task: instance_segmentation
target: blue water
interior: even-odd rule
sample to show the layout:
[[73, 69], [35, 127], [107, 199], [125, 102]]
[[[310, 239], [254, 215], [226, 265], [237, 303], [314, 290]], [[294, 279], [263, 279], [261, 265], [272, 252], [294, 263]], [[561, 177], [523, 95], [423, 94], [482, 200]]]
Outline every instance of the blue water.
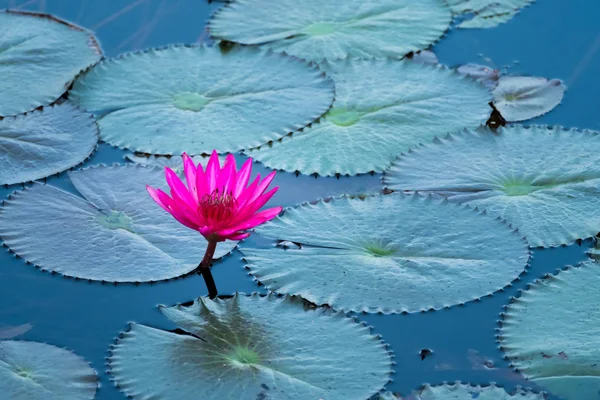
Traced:
[[[5, 248], [0, 250], [0, 327], [31, 324], [33, 328], [18, 338], [45, 342], [70, 349], [87, 359], [98, 372], [101, 383], [97, 396], [99, 400], [122, 399], [123, 395], [113, 386], [105, 372], [106, 351], [118, 333], [131, 321], [168, 329], [174, 328], [153, 306], [187, 301], [207, 293], [204, 284], [199, 276], [151, 285], [106, 285], [76, 281], [40, 271], [11, 255]], [[433, 48], [441, 62], [453, 66], [469, 62], [485, 63], [484, 56], [500, 68], [508, 65], [510, 72], [564, 80], [568, 87], [563, 103], [552, 112], [531, 122], [600, 130], [600, 34], [600, 3], [593, 0], [540, 0], [535, 4], [525, 9], [509, 23], [488, 30], [452, 30]], [[518, 385], [536, 387], [510, 370], [495, 342], [495, 331], [500, 312], [509, 299], [529, 283], [547, 273], [585, 259], [585, 250], [592, 244], [588, 241], [582, 245], [534, 251], [530, 269], [512, 286], [490, 297], [447, 310], [406, 315], [357, 315], [373, 327], [394, 350], [397, 363], [393, 380], [386, 388], [395, 392], [407, 393], [422, 384], [457, 380], [479, 384], [494, 381], [511, 389]], [[177, 43], [189, 43], [203, 40], [204, 22], [220, 3], [208, 4], [203, 0], [19, 0], [0, 0], [0, 8], [24, 6], [29, 10], [49, 12], [95, 31], [107, 56], [114, 56], [122, 52]], [[373, 192], [381, 189], [378, 175], [336, 179], [317, 178], [279, 173], [276, 182], [282, 187], [271, 203], [285, 206], [343, 193]], [[214, 275], [221, 293], [262, 291], [246, 273], [238, 251], [214, 267]], [[86, 165], [122, 163], [125, 153], [102, 143]], [[72, 190], [65, 174], [48, 179], [48, 183]], [[0, 199], [22, 186], [17, 185], [0, 189]], [[422, 361], [419, 355], [420, 349], [431, 349], [434, 353]]]

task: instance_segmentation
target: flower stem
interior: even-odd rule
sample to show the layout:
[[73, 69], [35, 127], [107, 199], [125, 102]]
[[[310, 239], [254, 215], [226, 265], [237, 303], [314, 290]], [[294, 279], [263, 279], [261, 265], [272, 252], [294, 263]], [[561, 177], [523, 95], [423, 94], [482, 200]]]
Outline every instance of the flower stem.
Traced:
[[207, 248], [204, 256], [197, 269], [199, 275], [202, 275], [208, 290], [209, 299], [213, 299], [217, 297], [218, 293], [215, 282], [212, 275], [210, 268], [216, 248], [217, 244], [217, 240], [209, 240]]

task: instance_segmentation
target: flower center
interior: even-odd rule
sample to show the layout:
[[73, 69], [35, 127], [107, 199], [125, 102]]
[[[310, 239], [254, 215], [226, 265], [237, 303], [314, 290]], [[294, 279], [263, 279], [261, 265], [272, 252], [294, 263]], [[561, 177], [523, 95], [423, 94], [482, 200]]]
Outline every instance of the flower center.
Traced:
[[209, 194], [205, 194], [199, 201], [198, 208], [198, 212], [206, 219], [207, 223], [211, 223], [226, 220], [232, 217], [235, 213], [237, 209], [237, 199], [230, 193], [225, 193], [217, 189]]

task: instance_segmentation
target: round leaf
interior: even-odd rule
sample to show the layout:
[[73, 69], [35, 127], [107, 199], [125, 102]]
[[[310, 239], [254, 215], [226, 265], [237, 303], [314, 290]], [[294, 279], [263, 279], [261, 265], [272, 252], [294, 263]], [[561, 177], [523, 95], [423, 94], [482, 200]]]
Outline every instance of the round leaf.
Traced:
[[273, 239], [290, 241], [301, 244], [301, 248], [253, 248], [246, 244], [240, 247], [252, 275], [272, 291], [297, 295], [317, 304], [329, 304], [334, 308], [349, 311], [380, 312], [414, 312], [430, 309], [437, 309], [466, 302], [492, 293], [506, 286], [524, 270], [529, 256], [525, 241], [502, 222], [467, 208], [436, 199], [394, 194], [370, 197], [365, 200], [342, 198], [286, 210], [284, 215], [257, 229], [257, 233]]
[[354, 60], [334, 62], [321, 65], [336, 82], [336, 100], [331, 110], [318, 122], [298, 133], [255, 151], [246, 151], [249, 155], [271, 168], [328, 176], [339, 174], [353, 175], [386, 169], [397, 155], [423, 142], [429, 142], [435, 137], [467, 127], [477, 127], [489, 117], [491, 110], [487, 103], [492, 99], [489, 91], [471, 79], [438, 65], [422, 65], [411, 61], [377, 60], [368, 61]]
[[600, 231], [600, 215], [597, 210], [600, 199], [600, 136], [597, 132], [568, 130], [559, 127], [551, 128], [536, 126], [530, 127], [514, 126], [501, 129], [495, 133], [486, 129], [463, 132], [421, 147], [397, 160], [384, 177], [384, 182], [388, 188], [398, 190], [442, 193], [453, 200], [483, 209], [489, 214], [504, 219], [526, 236], [531, 247], [547, 247], [573, 243], [576, 239], [591, 237]]
[[351, 57], [365, 58], [380, 57], [401, 58], [410, 52], [427, 48], [444, 34], [451, 21], [451, 12], [442, 0], [382, 0], [375, 2], [367, 2], [359, 0], [332, 0], [325, 2], [318, 0], [280, 0], [275, 2], [267, 0], [238, 0], [227, 5], [215, 14], [209, 23], [210, 34], [216, 39], [245, 44], [263, 44], [265, 48], [313, 61], [333, 60]]
[[[207, 243], [200, 234], [179, 224], [173, 217], [157, 206], [146, 192], [145, 184], [162, 188], [166, 187], [163, 170], [132, 165], [128, 166], [97, 167], [69, 173], [73, 185], [85, 199], [48, 185], [36, 184], [14, 194], [0, 211], [0, 236], [11, 250], [33, 264], [45, 270], [85, 279], [121, 282], [134, 282], [155, 281], [178, 277], [194, 270], [204, 255]], [[218, 245], [215, 257], [222, 257], [235, 247], [236, 242], [226, 241]]]
[[49, 15], [17, 11], [0, 11], [0, 78], [0, 117], [23, 113], [54, 102], [65, 92], [76, 75], [81, 71], [100, 60], [102, 53], [97, 41], [91, 33], [81, 28]]
[[496, 87], [493, 91], [494, 100], [494, 104], [503, 117], [508, 121], [521, 121], [533, 118], [544, 114], [550, 111], [560, 103], [564, 95], [565, 87], [560, 80], [554, 79], [550, 81], [544, 78], [537, 77], [517, 76], [504, 76], [500, 78]]
[[222, 53], [218, 47], [186, 47], [180, 46], [123, 55], [119, 58], [105, 60], [78, 78], [69, 94], [69, 99], [97, 115], [102, 140], [119, 147], [147, 153], [164, 154], [209, 154], [216, 148], [220, 153], [235, 152], [244, 148], [255, 147], [299, 129], [319, 118], [331, 105], [334, 94], [334, 83], [317, 68], [297, 59], [249, 48], [238, 48]]
[[96, 390], [98, 385], [96, 373], [84, 359], [67, 350], [43, 343], [24, 341], [12, 341], [0, 341], [0, 392], [5, 399], [18, 400], [83, 400], [94, 399]]
[[321, 398], [331, 400], [364, 399], [377, 392], [388, 382], [391, 371], [391, 356], [385, 345], [366, 326], [358, 324], [343, 314], [323, 308], [311, 309], [299, 298], [278, 298], [272, 294], [265, 297], [236, 295], [232, 298], [211, 300], [201, 297], [191, 306], [161, 307], [161, 311], [173, 322], [195, 336], [177, 334], [133, 323], [113, 347], [109, 359], [109, 369], [116, 382], [126, 395], [136, 398], [171, 399], [175, 389], [179, 400], [201, 399], [206, 400], [234, 399], [247, 400], [265, 399], [292, 400], [312, 400]]
[[600, 281], [600, 263], [588, 262], [576, 267], [572, 267], [535, 282], [517, 298], [513, 298], [504, 315], [499, 336], [500, 344], [513, 366], [534, 382], [567, 400], [587, 400], [596, 398], [600, 389], [600, 367], [597, 362], [600, 352], [600, 338], [598, 334], [600, 327], [600, 293], [597, 288]]
[[68, 104], [62, 104], [25, 114], [0, 120], [0, 177], [0, 184], [12, 184], [40, 179], [68, 169], [84, 161], [94, 151], [98, 138], [98, 129], [93, 117]]

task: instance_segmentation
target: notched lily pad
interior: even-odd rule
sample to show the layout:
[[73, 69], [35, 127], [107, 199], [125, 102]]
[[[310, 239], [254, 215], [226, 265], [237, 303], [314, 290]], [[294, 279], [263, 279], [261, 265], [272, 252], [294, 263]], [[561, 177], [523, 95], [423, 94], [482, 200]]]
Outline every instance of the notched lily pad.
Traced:
[[492, 96], [486, 88], [474, 81], [440, 65], [423, 65], [409, 61], [387, 60], [345, 60], [320, 65], [336, 83], [336, 99], [332, 108], [317, 123], [280, 141], [245, 153], [272, 168], [293, 172], [298, 171], [306, 175], [315, 174], [326, 176], [380, 172], [387, 168], [397, 155], [419, 144], [431, 141], [434, 137], [457, 131], [466, 127], [476, 127], [485, 122], [491, 113], [488, 104]]
[[461, 28], [491, 28], [506, 22], [513, 18], [521, 9], [533, 3], [536, 0], [446, 0], [454, 14], [460, 16], [467, 16], [472, 13], [472, 17], [465, 20], [457, 26]]
[[330, 400], [365, 399], [378, 391], [390, 380], [392, 359], [386, 345], [365, 326], [327, 308], [311, 308], [300, 298], [236, 294], [230, 299], [216, 299], [200, 298], [190, 306], [159, 307], [164, 315], [189, 334], [183, 335], [131, 323], [129, 331], [123, 333], [111, 350], [109, 370], [119, 388], [127, 395], [136, 398], [171, 399], [175, 389], [179, 400], [203, 399], [208, 400], [234, 399], [247, 400], [265, 399], [292, 400], [312, 400], [322, 398]]
[[119, 147], [152, 154], [210, 154], [214, 148], [220, 153], [232, 152], [260, 145], [308, 125], [328, 110], [334, 98], [334, 83], [316, 67], [298, 59], [245, 47], [238, 47], [223, 53], [216, 47], [196, 47], [174, 46], [166, 48], [122, 55], [118, 58], [105, 60], [78, 78], [69, 94], [69, 100], [97, 115], [102, 140]]
[[430, 197], [391, 194], [369, 197], [364, 200], [341, 198], [285, 210], [284, 215], [257, 229], [257, 233], [274, 240], [286, 240], [301, 244], [301, 248], [253, 248], [246, 243], [240, 247], [252, 275], [269, 289], [276, 292], [298, 295], [316, 304], [328, 304], [337, 310], [392, 313], [438, 309], [476, 299], [490, 294], [510, 284], [526, 267], [529, 255], [525, 241], [504, 223], [468, 208]]
[[[160, 156], [136, 154], [126, 154], [125, 159], [139, 165], [150, 167], [157, 167], [164, 170], [165, 167], [169, 167], [178, 174], [183, 174], [183, 158], [179, 156]], [[190, 157], [196, 165], [200, 162], [205, 168], [210, 156], [195, 155]], [[220, 165], [224, 165], [226, 158], [225, 156], [219, 156], [219, 161]]]
[[432, 192], [442, 194], [452, 200], [485, 210], [490, 215], [504, 219], [525, 235], [531, 247], [552, 247], [571, 243], [578, 239], [591, 237], [600, 231], [600, 215], [597, 210], [600, 199], [600, 134], [592, 131], [567, 130], [560, 127], [533, 126], [528, 128], [516, 125], [499, 129], [495, 133], [487, 129], [468, 130], [420, 147], [399, 158], [384, 175], [384, 183], [390, 190]]
[[[132, 165], [128, 166], [96, 167], [69, 173], [70, 179], [83, 198], [48, 185], [36, 184], [14, 194], [0, 211], [0, 236], [9, 249], [41, 269], [83, 279], [120, 282], [140, 282], [164, 280], [181, 276], [194, 270], [204, 255], [207, 243], [200, 234], [182, 226], [167, 213], [157, 212], [155, 205], [144, 189], [146, 184], [164, 188], [164, 173], [160, 169]], [[235, 246], [237, 242], [226, 241], [217, 246], [217, 258], [229, 253]]]
[[593, 262], [585, 262], [576, 267], [570, 267], [557, 273], [536, 281], [526, 290], [522, 291], [520, 297], [513, 298], [504, 313], [498, 338], [502, 349], [514, 367], [535, 383], [566, 400], [588, 400], [597, 398], [600, 388], [600, 367], [597, 360], [600, 355], [600, 338], [597, 333], [600, 328], [600, 293], [597, 288], [600, 283], [600, 264]]
[[7, 118], [0, 119], [0, 184], [12, 184], [35, 180], [49, 176], [73, 167], [84, 161], [95, 149], [98, 138], [98, 131], [96, 123], [92, 116], [68, 104], [64, 104], [43, 108], [42, 110]]
[[393, 395], [385, 393], [380, 400], [392, 400], [396, 399], [401, 400], [470, 400], [474, 399], [481, 400], [545, 400], [544, 393], [537, 393], [519, 388], [513, 391], [508, 391], [504, 388], [494, 384], [486, 385], [473, 385], [457, 382], [452, 384], [431, 385], [427, 384], [405, 397], [394, 397]]
[[533, 118], [544, 114], [555, 108], [562, 100], [566, 88], [559, 79], [555, 79], [549, 80], [545, 78], [538, 77], [518, 76], [501, 76], [497, 85], [493, 91], [494, 100], [494, 104], [498, 110], [507, 121], [521, 121]]
[[96, 373], [84, 359], [67, 350], [43, 343], [24, 341], [0, 341], [0, 392], [5, 399], [18, 400], [85, 400], [94, 399], [98, 383]]
[[19, 11], [0, 11], [0, 78], [0, 117], [20, 114], [53, 103], [67, 90], [72, 81], [79, 72], [94, 64], [101, 59], [102, 53], [97, 40], [90, 32], [50, 15]]
[[332, 0], [325, 2], [318, 0], [280, 0], [275, 2], [267, 0], [239, 0], [230, 3], [217, 12], [209, 22], [209, 29], [213, 38], [249, 45], [257, 45], [311, 61], [336, 60], [350, 57], [361, 58], [386, 57], [401, 58], [409, 52], [425, 49], [441, 37], [451, 23], [451, 13], [443, 0], [382, 0], [375, 2], [367, 2], [359, 0]]

